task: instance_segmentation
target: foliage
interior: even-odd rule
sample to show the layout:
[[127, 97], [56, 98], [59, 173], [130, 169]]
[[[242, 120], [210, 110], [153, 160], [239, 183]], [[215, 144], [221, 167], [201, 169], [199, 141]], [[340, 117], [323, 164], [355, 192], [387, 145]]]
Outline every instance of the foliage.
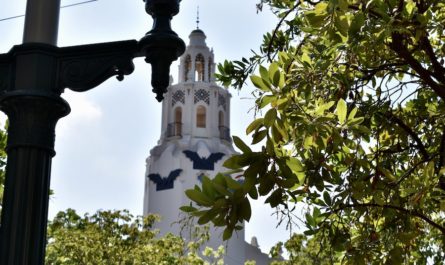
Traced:
[[2, 206], [4, 190], [5, 175], [6, 157], [6, 153], [5, 149], [7, 140], [7, 135], [5, 130], [0, 129], [0, 217], [1, 219]]
[[87, 214], [83, 217], [79, 216], [74, 210], [68, 209], [67, 211], [58, 213], [54, 220], [49, 223], [48, 230], [48, 241], [46, 255], [46, 264], [80, 265], [85, 264], [151, 264], [155, 265], [162, 264], [170, 265], [175, 264], [223, 264], [221, 257], [224, 251], [223, 246], [216, 251], [206, 247], [202, 253], [207, 261], [202, 258], [199, 252], [201, 247], [208, 238], [208, 231], [200, 229], [195, 230], [196, 241], [186, 242], [180, 237], [169, 234], [162, 237], [156, 237], [157, 232], [151, 228], [158, 217], [154, 215], [150, 215], [145, 218], [139, 217], [135, 218], [126, 211], [99, 211], [91, 216]]
[[325, 238], [336, 255], [341, 255], [341, 261], [347, 264], [424, 264], [428, 262], [440, 265], [445, 258], [445, 71], [444, 63], [445, 47], [445, 2], [433, 0], [326, 0], [319, 1], [263, 0], [257, 5], [259, 11], [268, 5], [280, 20], [274, 30], [266, 34], [259, 52], [241, 60], [220, 64], [218, 78], [226, 86], [230, 85], [241, 88], [248, 78], [256, 88], [255, 94], [258, 117], [246, 128], [246, 133], [252, 136], [252, 145], [261, 146], [255, 151], [235, 136], [233, 141], [242, 153], [227, 160], [224, 164], [227, 168], [244, 172], [244, 183], [240, 184], [223, 175], [203, 181], [203, 186], [186, 192], [198, 207], [187, 205], [186, 211], [199, 218], [200, 223], [212, 222], [216, 225], [226, 227], [224, 235], [227, 239], [243, 221], [250, 218], [250, 199], [266, 196], [266, 201], [289, 226], [296, 221], [295, 205], [302, 202], [307, 210], [304, 222], [307, 228], [306, 235], [316, 235]]
[[[315, 237], [309, 238], [307, 236], [300, 234], [293, 234], [289, 240], [284, 243], [284, 247], [288, 251], [289, 255], [289, 259], [282, 261], [275, 261], [270, 264], [273, 265], [285, 265], [289, 264], [296, 265], [313, 265], [311, 264], [325, 265], [332, 264], [339, 261], [338, 257], [332, 254], [327, 246], [329, 243], [319, 234], [315, 235]], [[283, 244], [280, 242], [275, 246], [271, 249], [270, 253], [272, 257], [280, 257], [281, 251]]]

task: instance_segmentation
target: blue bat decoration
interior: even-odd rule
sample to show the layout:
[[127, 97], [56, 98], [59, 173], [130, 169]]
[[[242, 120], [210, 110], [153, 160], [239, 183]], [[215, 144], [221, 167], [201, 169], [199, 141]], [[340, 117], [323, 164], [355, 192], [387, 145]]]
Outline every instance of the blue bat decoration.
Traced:
[[208, 170], [214, 170], [214, 164], [221, 159], [226, 154], [222, 153], [218, 152], [219, 153], [213, 153], [207, 158], [200, 157], [197, 152], [192, 151], [188, 150], [183, 151], [183, 152], [187, 158], [189, 158], [193, 163], [193, 169]]
[[156, 190], [158, 191], [170, 189], [173, 189], [175, 179], [179, 176], [182, 171], [182, 169], [178, 169], [171, 171], [167, 178], [163, 178], [158, 174], [149, 174], [147, 177], [156, 184]]

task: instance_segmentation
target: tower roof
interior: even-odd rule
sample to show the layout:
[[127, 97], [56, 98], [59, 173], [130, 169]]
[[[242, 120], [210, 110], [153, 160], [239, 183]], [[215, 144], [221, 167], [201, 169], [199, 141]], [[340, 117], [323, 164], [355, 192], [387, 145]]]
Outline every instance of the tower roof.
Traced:
[[205, 43], [206, 36], [204, 32], [200, 29], [194, 29], [189, 36], [189, 41], [190, 39], [189, 46], [196, 46], [207, 47], [206, 42]]
[[205, 36], [204, 32], [200, 29], [199, 28], [194, 30], [190, 33], [193, 34], [195, 33], [196, 34], [203, 34]]

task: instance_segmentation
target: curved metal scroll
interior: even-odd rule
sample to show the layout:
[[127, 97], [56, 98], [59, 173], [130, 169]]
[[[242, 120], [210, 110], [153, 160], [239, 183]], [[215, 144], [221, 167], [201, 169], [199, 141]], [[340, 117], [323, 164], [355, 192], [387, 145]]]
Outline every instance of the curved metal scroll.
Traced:
[[117, 76], [117, 80], [123, 80], [124, 76], [131, 74], [134, 70], [134, 65], [132, 61], [138, 50], [138, 43], [135, 39], [129, 41], [125, 41], [88, 45], [60, 48], [62, 56], [59, 66], [59, 86], [62, 88], [68, 88], [75, 91], [80, 92], [86, 91], [95, 87], [113, 76]]

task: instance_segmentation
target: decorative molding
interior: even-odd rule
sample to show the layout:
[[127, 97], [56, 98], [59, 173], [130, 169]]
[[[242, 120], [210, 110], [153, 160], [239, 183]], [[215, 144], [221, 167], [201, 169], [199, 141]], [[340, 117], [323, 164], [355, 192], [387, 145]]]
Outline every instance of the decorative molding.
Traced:
[[171, 171], [168, 177], [164, 178], [162, 177], [158, 174], [149, 174], [147, 177], [156, 184], [156, 190], [159, 191], [170, 189], [174, 189], [174, 183], [175, 179], [179, 176], [182, 171], [182, 169], [178, 169]]
[[194, 98], [194, 102], [195, 104], [199, 102], [199, 101], [203, 101], [208, 105], [210, 104], [209, 93], [209, 92], [204, 89], [199, 89], [195, 91]]
[[206, 158], [202, 157], [199, 156], [197, 152], [192, 151], [188, 150], [184, 150], [183, 152], [187, 158], [189, 158], [193, 163], [193, 169], [202, 170], [214, 170], [214, 164], [218, 161], [222, 159], [225, 155], [224, 153], [219, 153], [221, 152], [209, 154], [211, 155], [210, 156]]
[[174, 92], [172, 96], [172, 106], [176, 105], [177, 102], [182, 102], [180, 103], [185, 104], [185, 94], [183, 90], [178, 90]]

